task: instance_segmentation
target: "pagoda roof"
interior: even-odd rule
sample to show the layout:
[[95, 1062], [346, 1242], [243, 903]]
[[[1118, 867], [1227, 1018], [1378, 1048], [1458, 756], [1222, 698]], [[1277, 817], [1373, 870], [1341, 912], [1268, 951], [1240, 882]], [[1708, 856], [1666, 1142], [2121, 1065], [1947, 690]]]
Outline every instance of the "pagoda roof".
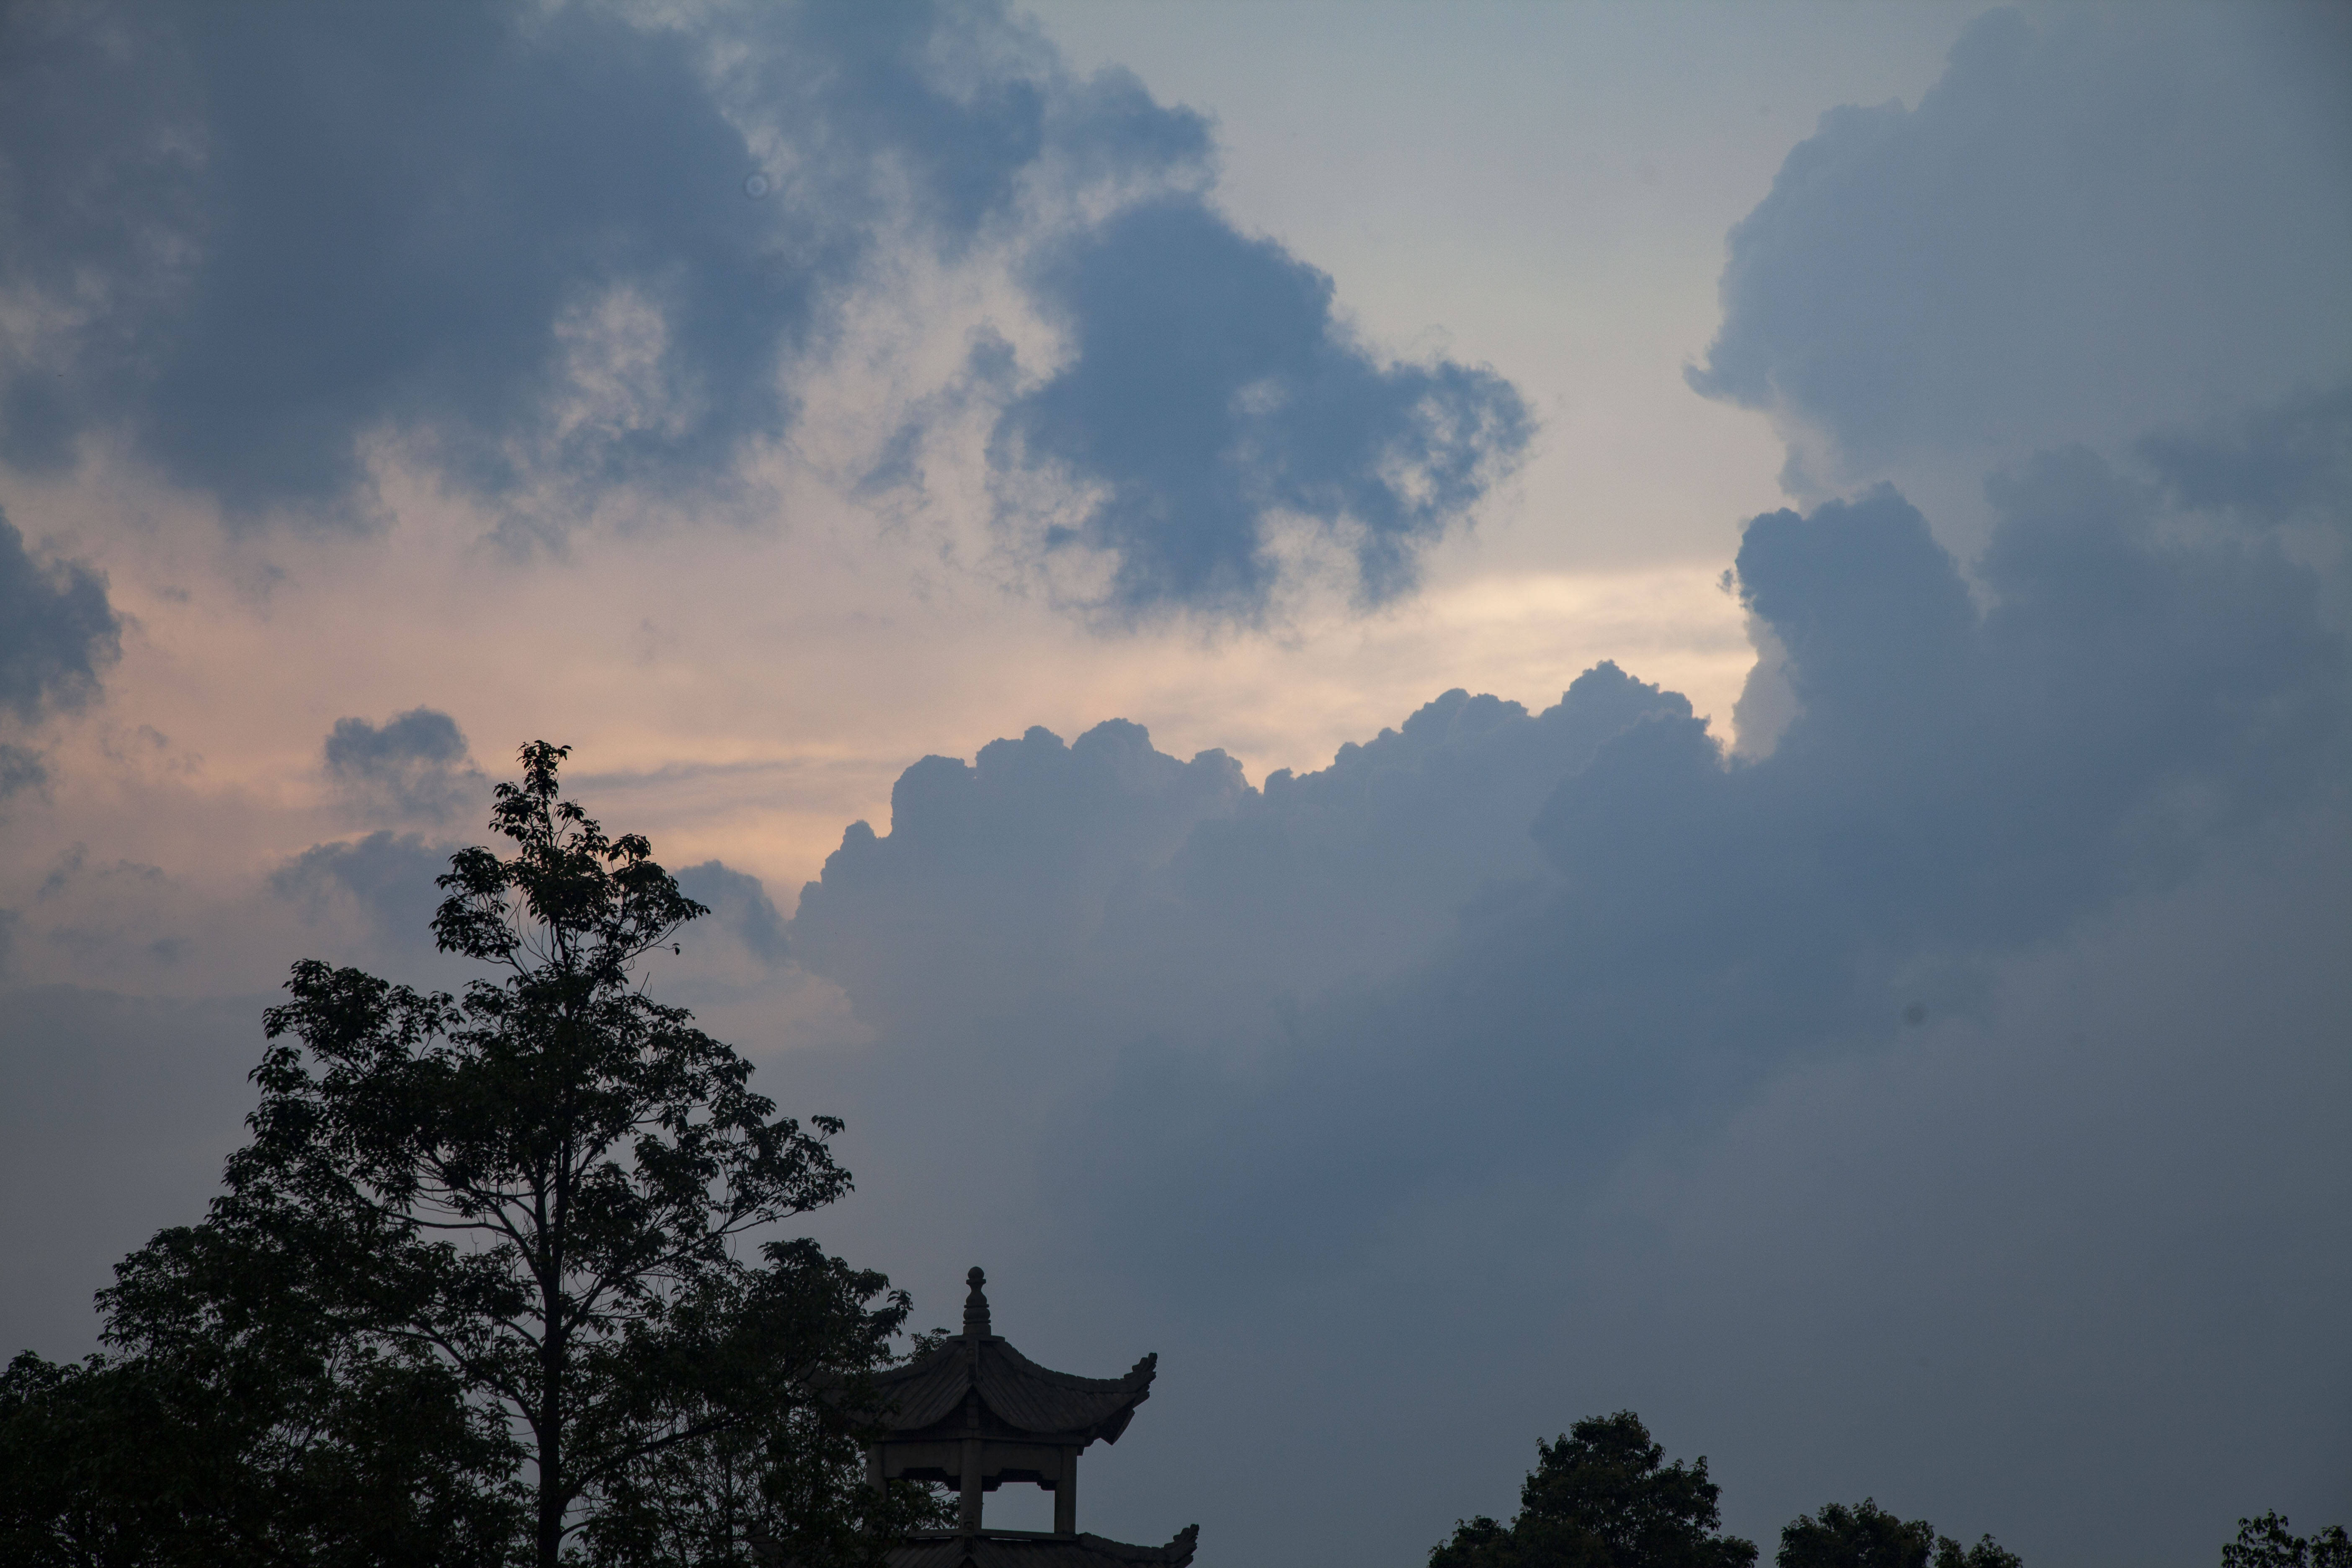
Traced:
[[[1030, 1361], [992, 1332], [983, 1270], [976, 1267], [969, 1271], [962, 1334], [945, 1338], [934, 1349], [910, 1364], [872, 1376], [856, 1400], [867, 1418], [887, 1427], [882, 1443], [947, 1437], [941, 1427], [962, 1411], [968, 1396], [973, 1394], [994, 1421], [1022, 1437], [1084, 1447], [1097, 1439], [1115, 1443], [1148, 1394], [1156, 1372], [1157, 1354], [1147, 1354], [1119, 1378], [1096, 1379], [1055, 1372]], [[1004, 1430], [987, 1433], [991, 1441], [1004, 1441]]]
[[928, 1429], [957, 1415], [970, 1392], [976, 1391], [987, 1410], [1007, 1426], [1024, 1433], [1116, 1441], [1149, 1394], [1156, 1371], [1156, 1355], [1145, 1355], [1122, 1377], [1097, 1380], [1053, 1371], [1028, 1360], [1002, 1338], [984, 1334], [973, 1340], [961, 1335], [948, 1338], [924, 1359], [872, 1378], [879, 1412], [897, 1436]]
[[966, 1535], [942, 1534], [920, 1536], [890, 1550], [886, 1560], [891, 1568], [1183, 1568], [1192, 1561], [1199, 1527], [1190, 1526], [1164, 1547], [1136, 1546], [1086, 1533], [1067, 1537], [1019, 1531], [985, 1531]]

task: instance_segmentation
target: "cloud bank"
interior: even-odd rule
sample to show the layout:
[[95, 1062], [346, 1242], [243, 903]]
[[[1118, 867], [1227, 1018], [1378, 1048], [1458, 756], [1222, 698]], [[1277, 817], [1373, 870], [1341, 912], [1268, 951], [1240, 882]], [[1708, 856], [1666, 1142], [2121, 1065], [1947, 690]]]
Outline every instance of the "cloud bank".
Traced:
[[[2004, 520], [1977, 572], [1998, 597], [1983, 611], [1921, 515], [1892, 489], [1751, 521], [1737, 565], [1742, 599], [1784, 648], [1800, 710], [1769, 757], [1728, 763], [1685, 700], [1601, 666], [1543, 713], [1454, 691], [1322, 772], [1249, 788], [1223, 753], [1167, 758], [1132, 724], [1106, 723], [1067, 746], [1042, 730], [985, 748], [972, 765], [933, 757], [900, 779], [888, 837], [857, 825], [803, 897], [792, 936], [800, 961], [845, 986], [862, 1017], [924, 1041], [1070, 1008], [1090, 1022], [1065, 1047], [1201, 1048], [1253, 1010], [1262, 1037], [1286, 1007], [1288, 1040], [1246, 1079], [1255, 1142], [1210, 1107], [1236, 1206], [1213, 1227], [1307, 1225], [1329, 1237], [1333, 1209], [1255, 1204], [1339, 1161], [1358, 1221], [1380, 1217], [1366, 1194], [1546, 1144], [1516, 1120], [1563, 1096], [1612, 1121], [1628, 1108], [1576, 1091], [1596, 1080], [1664, 1094], [1696, 1071], [1728, 1093], [1797, 1052], [1885, 1041], [1915, 1001], [1932, 1012], [1969, 1005], [1973, 967], [2057, 939], [2120, 900], [2169, 889], [2230, 844], [2322, 798], [2347, 744], [2345, 644], [2322, 617], [2319, 577], [2266, 537], [2161, 507], [2156, 489], [2080, 451], [2048, 456], [1997, 485]], [[1440, 1107], [1457, 1128], [1501, 1117], [1493, 1135], [1414, 1151], [1396, 1123]], [[1185, 1089], [1223, 1105], [1213, 1072]], [[1129, 1197], [1166, 1190], [1155, 1167]]]
[[[2171, 1374], [2129, 1400], [2098, 1384], [2088, 1321], [2051, 1327], [2041, 1350], [1891, 1296], [1837, 1348], [1809, 1321], [1742, 1325], [1735, 1257], [1790, 1311], [1811, 1288], [1723, 1234], [1708, 1205], [1743, 1213], [1787, 1246], [1862, 1200], [1837, 1177], [1798, 1173], [1790, 1139], [1855, 1138], [1857, 1170], [1901, 1163], [1864, 1131], [1880, 1115], [1937, 1126], [1935, 1106], [1997, 1128], [2023, 1074], [2059, 1073], [2073, 1106], [2111, 1074], [2136, 1110], [2012, 1152], [2026, 1189], [1961, 1173], [1957, 1145], [1896, 1189], [1954, 1253], [1916, 1262], [1958, 1299], [2025, 1290], [2019, 1268], [2063, 1268], [2084, 1301], [2107, 1289], [2061, 1254], [2166, 1273], [2165, 1318], [2243, 1310], [2212, 1351], [2246, 1377], [2345, 1374], [2317, 1314], [2242, 1302], [2227, 1274], [2247, 1249], [2302, 1256], [2352, 1171], [2310, 1146], [2291, 1196], [2275, 1161], [2213, 1173], [2265, 1100], [2210, 1083], [2224, 1069], [2320, 1100], [2344, 1087], [2329, 1019], [2343, 997], [2315, 972], [2187, 956], [2200, 910], [2232, 906], [2246, 931], [2345, 931], [2340, 880], [2254, 871], [2293, 841], [2352, 841], [2344, 791], [2352, 671], [2322, 580], [2246, 491], [2200, 497], [2076, 448], [2042, 456], [1994, 484], [2000, 521], [1969, 583], [1918, 511], [1892, 489], [1751, 521], [1736, 569], [1742, 601], [1782, 648], [1798, 710], [1769, 756], [1730, 760], [1685, 700], [1603, 665], [1542, 712], [1454, 691], [1320, 772], [1250, 787], [1220, 752], [1180, 762], [1119, 721], [1064, 742], [1043, 731], [908, 770], [887, 836], [853, 826], [792, 922], [795, 958], [843, 991], [870, 1038], [791, 1060], [793, 1074], [864, 1128], [884, 1229], [923, 1256], [976, 1248], [1057, 1281], [1108, 1275], [1148, 1299], [1147, 1318], [1227, 1372], [1263, 1351], [1264, 1395], [1218, 1392], [1341, 1467], [1377, 1458], [1278, 1405], [1285, 1357], [1426, 1357], [1431, 1336], [1484, 1332], [1546, 1368], [1552, 1295], [1645, 1371], [1617, 1385], [1717, 1409], [1717, 1397], [1660, 1377], [1659, 1312], [1698, 1341], [1740, 1346], [1765, 1383], [1808, 1361], [1840, 1408], [1871, 1406], [1874, 1361], [1922, 1335], [1993, 1380], [2052, 1380], [2051, 1441], [2010, 1433], [2011, 1463], [1965, 1462], [2011, 1519], [1981, 1526], [2063, 1556], [2085, 1538], [2022, 1499], [2029, 1470], [2107, 1487], [2061, 1450], [2094, 1430], [2233, 1416], [2243, 1391]], [[2228, 1110], [2197, 1165], [2231, 1232], [2136, 1218], [2085, 1253], [2072, 1221], [2016, 1213], [2034, 1180], [2081, 1192], [2083, 1161], [2145, 1165], [2135, 1137], [2193, 1122], [2200, 1099]], [[2225, 1485], [2242, 1489], [2296, 1453], [2343, 1453], [2321, 1405], [2301, 1400]], [[2152, 963], [2197, 964], [2212, 991], [2132, 1041], [2085, 1005], [2141, 1017]], [[1910, 1444], [1915, 1468], [1951, 1467], [2006, 1417], [1976, 1405], [1962, 1430]], [[2217, 1479], [2146, 1516], [2149, 1549], [2220, 1508]], [[1452, 1432], [1464, 1397], [1399, 1376], [1383, 1393]], [[1751, 1200], [1709, 1162], [1753, 1160], [1780, 1173]], [[2053, 997], [2052, 974], [2095, 973], [2100, 1005]], [[1751, 1464], [1778, 1475], [1774, 1421], [1759, 1407]], [[1870, 1474], [1865, 1449], [1829, 1443], [1815, 1466]], [[1264, 1301], [1289, 1301], [1317, 1327], [1269, 1326], [1253, 1315]], [[1371, 1415], [1318, 1380], [1327, 1421]], [[2296, 1302], [2347, 1285], [2315, 1262]], [[1472, 1299], [1503, 1304], [1511, 1323], [1481, 1330]], [[1491, 1367], [1481, 1422], [1515, 1375]], [[1987, 1224], [2035, 1238], [2006, 1256]], [[1702, 1232], [1717, 1258], [1675, 1252]], [[1377, 1291], [1377, 1323], [1347, 1310]]]
[[1975, 470], [2072, 440], [2105, 446], [2174, 422], [2204, 423], [2230, 403], [2338, 380], [2352, 354], [2352, 313], [2314, 306], [2342, 294], [2335, 277], [2352, 250], [2352, 118], [2339, 78], [2352, 38], [2329, 7], [2168, 7], [2133, 25], [2093, 7], [1991, 11], [1958, 41], [1942, 79], [1914, 106], [1841, 107], [1790, 154], [1767, 198], [1729, 233], [1719, 333], [1688, 380], [1702, 394], [1770, 413], [1796, 440], [1801, 485], [1832, 488], [1887, 473], [1927, 454], [1959, 452]]

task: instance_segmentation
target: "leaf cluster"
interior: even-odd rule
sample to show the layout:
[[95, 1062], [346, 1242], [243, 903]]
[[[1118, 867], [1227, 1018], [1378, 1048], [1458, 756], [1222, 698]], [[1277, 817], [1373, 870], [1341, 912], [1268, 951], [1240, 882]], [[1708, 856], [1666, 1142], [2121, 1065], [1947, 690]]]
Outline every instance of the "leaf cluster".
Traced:
[[2021, 1568], [2021, 1560], [1985, 1534], [1971, 1547], [1940, 1534], [1925, 1520], [1905, 1521], [1867, 1498], [1859, 1505], [1827, 1504], [1815, 1515], [1802, 1515], [1783, 1528], [1775, 1568]]
[[2307, 1538], [2295, 1536], [2286, 1517], [2271, 1510], [2256, 1519], [2241, 1518], [2237, 1537], [2221, 1549], [2221, 1568], [2352, 1568], [2352, 1538], [2341, 1525], [2324, 1527]]
[[1507, 1525], [1485, 1516], [1458, 1523], [1454, 1538], [1431, 1552], [1430, 1568], [1748, 1568], [1758, 1554], [1754, 1543], [1720, 1533], [1719, 1489], [1708, 1479], [1706, 1459], [1665, 1465], [1663, 1449], [1631, 1410], [1578, 1422], [1566, 1436], [1538, 1445], [1538, 1464], [1523, 1483], [1520, 1510]]

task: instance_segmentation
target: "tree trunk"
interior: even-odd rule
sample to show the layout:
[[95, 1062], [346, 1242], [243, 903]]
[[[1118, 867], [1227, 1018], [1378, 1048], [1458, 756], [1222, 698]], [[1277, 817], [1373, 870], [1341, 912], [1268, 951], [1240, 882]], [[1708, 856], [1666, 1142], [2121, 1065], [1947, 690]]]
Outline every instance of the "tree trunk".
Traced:
[[540, 1568], [558, 1568], [565, 1508], [561, 1472], [562, 1455], [555, 1379], [550, 1375], [541, 1400], [542, 1419], [538, 1471], [536, 1559]]
[[563, 1227], [568, 1218], [568, 1168], [560, 1159], [555, 1171], [552, 1224], [541, 1235], [542, 1312], [541, 1415], [539, 1423], [537, 1552], [538, 1568], [558, 1568], [568, 1498], [563, 1485], [564, 1439], [563, 1375], [567, 1345], [562, 1287]]

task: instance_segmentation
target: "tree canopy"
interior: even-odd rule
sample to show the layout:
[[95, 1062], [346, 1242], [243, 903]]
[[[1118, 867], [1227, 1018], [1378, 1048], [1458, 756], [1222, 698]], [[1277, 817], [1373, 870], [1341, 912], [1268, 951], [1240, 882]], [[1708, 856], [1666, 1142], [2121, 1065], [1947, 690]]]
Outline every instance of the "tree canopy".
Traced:
[[2221, 1548], [2221, 1568], [2352, 1568], [2352, 1538], [2342, 1526], [2326, 1526], [2306, 1538], [2293, 1534], [2290, 1520], [2272, 1510], [2257, 1518], [2241, 1518], [2237, 1538]]
[[1775, 1568], [2021, 1568], [2021, 1560], [1986, 1535], [1967, 1548], [1952, 1538], [1940, 1536], [1927, 1520], [1905, 1521], [1867, 1498], [1859, 1505], [1827, 1504], [1814, 1516], [1801, 1515], [1783, 1528]]
[[1430, 1568], [1748, 1568], [1758, 1557], [1755, 1543], [1720, 1533], [1717, 1487], [1708, 1479], [1706, 1459], [1665, 1465], [1663, 1451], [1633, 1411], [1577, 1422], [1569, 1434], [1538, 1445], [1538, 1464], [1522, 1485], [1520, 1510], [1507, 1525], [1484, 1516], [1459, 1522], [1453, 1539], [1432, 1551]]
[[293, 966], [288, 1003], [268, 1010], [257, 1109], [205, 1222], [163, 1232], [122, 1264], [101, 1300], [108, 1352], [78, 1368], [18, 1358], [0, 1388], [0, 1540], [24, 1563], [748, 1563], [755, 1547], [812, 1563], [873, 1559], [894, 1521], [928, 1512], [927, 1495], [873, 1496], [857, 1474], [856, 1441], [812, 1394], [887, 1363], [907, 1298], [807, 1242], [760, 1237], [850, 1190], [828, 1144], [838, 1121], [785, 1117], [750, 1087], [751, 1064], [642, 989], [638, 965], [699, 914], [639, 835], [609, 836], [558, 787], [565, 747], [526, 746], [521, 782], [498, 785], [490, 825], [509, 852], [471, 847], [454, 856], [433, 926], [439, 947], [491, 966], [457, 998], [308, 959]]

